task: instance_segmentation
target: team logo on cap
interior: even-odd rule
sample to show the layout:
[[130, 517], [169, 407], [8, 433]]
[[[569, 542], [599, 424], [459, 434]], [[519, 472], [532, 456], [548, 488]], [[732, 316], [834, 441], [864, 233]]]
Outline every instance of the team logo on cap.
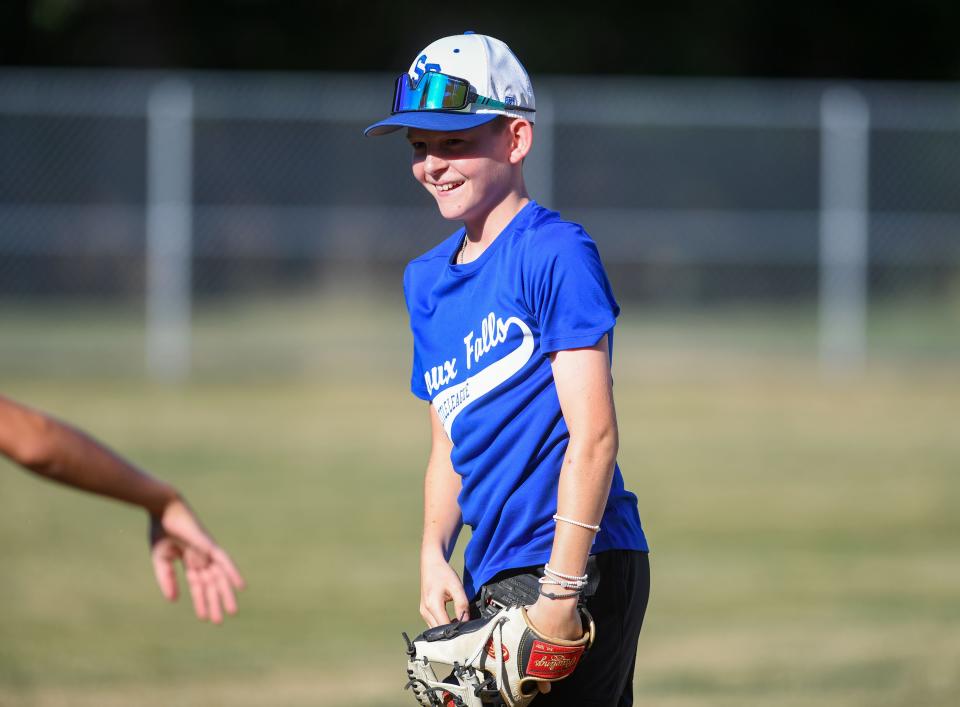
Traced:
[[414, 67], [411, 71], [412, 77], [416, 82], [427, 72], [435, 72], [439, 73], [442, 71], [440, 65], [436, 63], [427, 63], [427, 55], [423, 53], [417, 60]]

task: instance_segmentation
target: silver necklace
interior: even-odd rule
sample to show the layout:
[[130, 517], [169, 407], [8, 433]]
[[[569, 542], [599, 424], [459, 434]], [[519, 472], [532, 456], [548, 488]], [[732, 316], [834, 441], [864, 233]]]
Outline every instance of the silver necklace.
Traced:
[[465, 234], [462, 245], [459, 251], [457, 259], [457, 264], [464, 264], [465, 253], [467, 245], [468, 239]]

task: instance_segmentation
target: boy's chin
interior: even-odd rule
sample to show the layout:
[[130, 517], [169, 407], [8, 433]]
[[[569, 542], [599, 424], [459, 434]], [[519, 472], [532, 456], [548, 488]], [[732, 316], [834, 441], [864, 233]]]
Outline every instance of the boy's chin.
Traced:
[[450, 220], [460, 220], [463, 218], [465, 211], [459, 204], [455, 204], [438, 200], [437, 205], [440, 213], [443, 218]]

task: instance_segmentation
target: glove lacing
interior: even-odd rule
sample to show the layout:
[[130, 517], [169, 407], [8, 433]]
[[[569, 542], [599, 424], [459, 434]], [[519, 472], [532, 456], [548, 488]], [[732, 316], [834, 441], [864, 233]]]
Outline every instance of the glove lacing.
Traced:
[[503, 651], [502, 628], [504, 624], [508, 621], [507, 617], [502, 617], [491, 622], [491, 626], [468, 663], [470, 665], [481, 666], [484, 654], [492, 638], [495, 656], [496, 668], [495, 676], [497, 689], [502, 693], [505, 682], [504, 676], [505, 672], [504, 667]]

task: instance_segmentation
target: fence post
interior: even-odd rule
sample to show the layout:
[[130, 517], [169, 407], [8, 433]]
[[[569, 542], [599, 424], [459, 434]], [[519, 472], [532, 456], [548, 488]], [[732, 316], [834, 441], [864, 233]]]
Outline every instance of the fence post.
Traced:
[[819, 357], [821, 370], [830, 375], [847, 375], [861, 371], [866, 359], [868, 228], [869, 107], [863, 95], [852, 88], [829, 88], [821, 97], [819, 309]]
[[147, 329], [146, 334], [146, 362], [148, 375], [154, 379], [169, 382], [182, 380], [190, 373], [191, 311], [193, 100], [192, 88], [186, 81], [171, 79], [158, 84], [151, 90], [147, 105], [147, 173], [146, 236], [147, 279], [146, 298]]

